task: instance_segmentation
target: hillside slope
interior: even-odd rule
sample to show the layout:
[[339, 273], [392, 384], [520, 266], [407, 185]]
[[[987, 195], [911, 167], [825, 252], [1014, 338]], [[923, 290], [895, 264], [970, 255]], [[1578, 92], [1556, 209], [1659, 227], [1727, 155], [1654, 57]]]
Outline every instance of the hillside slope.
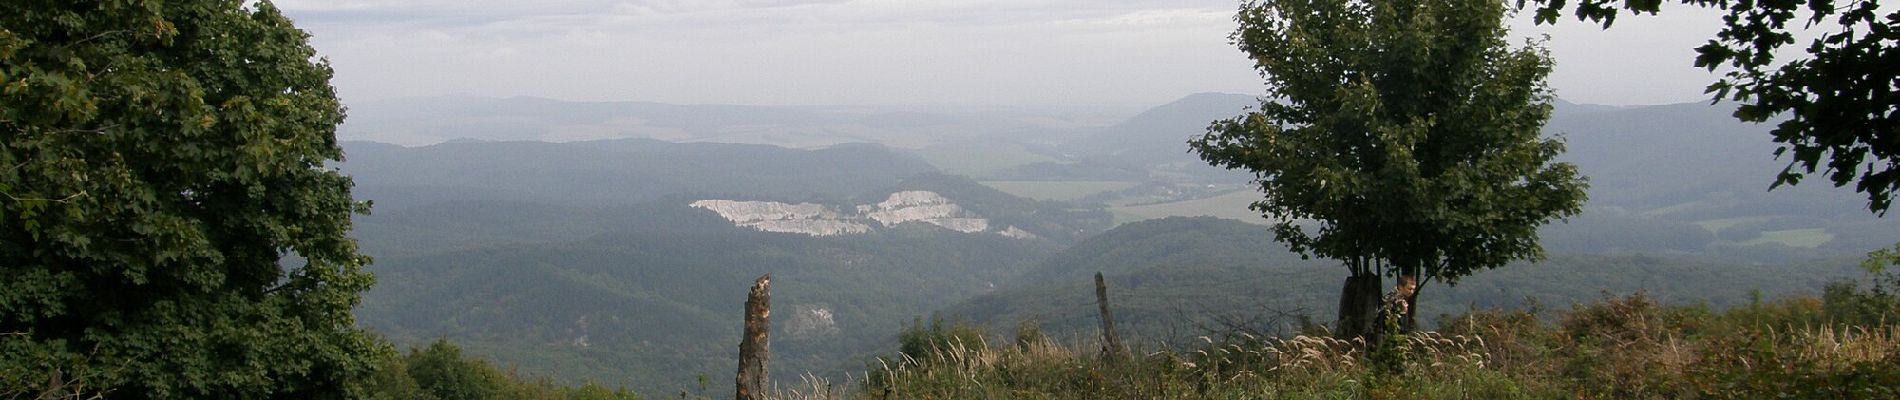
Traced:
[[504, 200], [566, 205], [611, 205], [636, 203], [676, 194], [783, 197], [788, 198], [839, 198], [893, 185], [913, 175], [935, 172], [935, 168], [915, 156], [878, 145], [856, 144], [806, 150], [760, 145], [696, 143], [673, 143], [642, 139], [557, 143], [535, 142], [458, 142], [411, 148], [364, 142], [345, 142], [347, 161], [338, 167], [356, 178], [356, 198], [377, 202], [379, 210], [387, 210], [454, 200]]
[[[1091, 275], [1098, 270], [1106, 274], [1118, 328], [1125, 330], [1124, 337], [1180, 344], [1226, 322], [1241, 321], [1262, 332], [1293, 328], [1302, 314], [1317, 322], [1331, 321], [1345, 273], [1337, 262], [1322, 259], [1302, 260], [1272, 240], [1267, 227], [1220, 219], [1176, 217], [1125, 224], [1052, 256], [1029, 273], [1043, 280], [1029, 281], [946, 308], [946, 314], [964, 317], [1004, 332], [1023, 320], [1038, 321], [1045, 331], [1063, 337], [1093, 336], [1098, 322]], [[1477, 308], [1525, 306], [1527, 301], [1559, 306], [1598, 299], [1602, 294], [1644, 291], [1669, 304], [1738, 305], [1757, 292], [1770, 298], [1802, 293], [1815, 294], [1830, 280], [1861, 276], [1852, 259], [1784, 265], [1737, 265], [1686, 257], [1558, 254], [1540, 263], [1518, 262], [1496, 270], [1480, 272], [1449, 287], [1437, 282], [1422, 289], [1421, 322], [1430, 323], [1436, 315]]]
[[643, 208], [644, 215], [622, 217], [635, 226], [579, 240], [482, 245], [462, 250], [378, 259], [372, 269], [380, 279], [358, 312], [361, 322], [400, 343], [416, 344], [439, 338], [450, 338], [470, 351], [537, 375], [631, 385], [647, 393], [670, 393], [701, 374], [729, 382], [745, 287], [757, 276], [772, 273], [776, 331], [773, 342], [775, 372], [793, 376], [802, 372], [835, 373], [855, 366], [870, 349], [857, 344], [884, 342], [908, 318], [985, 292], [1057, 248], [1049, 242], [909, 225], [877, 234], [830, 237], [761, 232], [736, 227], [706, 210], [676, 206]]

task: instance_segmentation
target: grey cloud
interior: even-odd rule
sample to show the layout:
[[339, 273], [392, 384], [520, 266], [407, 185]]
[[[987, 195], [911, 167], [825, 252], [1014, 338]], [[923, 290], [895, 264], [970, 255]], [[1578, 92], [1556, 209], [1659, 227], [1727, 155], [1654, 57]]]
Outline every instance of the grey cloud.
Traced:
[[[1152, 105], [1200, 91], [1256, 92], [1260, 84], [1248, 61], [1225, 40], [1237, 2], [1230, 0], [277, 0], [277, 4], [314, 36], [315, 45], [338, 69], [337, 85], [346, 95], [369, 99], [446, 94], [527, 95], [573, 99], [772, 104], [1089, 104]], [[1685, 65], [1692, 56], [1687, 47], [1709, 35], [1675, 29], [1705, 25], [1630, 21], [1607, 33], [1572, 24], [1563, 26], [1550, 44], [1560, 66], [1551, 83], [1566, 97], [1589, 103], [1650, 103], [1695, 100], [1710, 76]], [[1680, 35], [1689, 41], [1663, 41]]]

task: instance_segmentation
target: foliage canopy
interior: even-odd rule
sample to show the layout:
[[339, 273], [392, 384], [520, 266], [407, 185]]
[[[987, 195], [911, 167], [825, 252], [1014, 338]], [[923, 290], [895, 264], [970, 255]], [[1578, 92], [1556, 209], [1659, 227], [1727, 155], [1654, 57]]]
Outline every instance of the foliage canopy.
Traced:
[[351, 180], [323, 164], [342, 157], [333, 133], [345, 114], [329, 81], [332, 71], [306, 43], [306, 36], [268, 2], [135, 0], [106, 2], [10, 1], [0, 4], [0, 195], [0, 340], [0, 385], [22, 387], [46, 384], [50, 376], [84, 380], [118, 398], [358, 398], [354, 387], [388, 348], [354, 326], [352, 308], [372, 280], [348, 232], [351, 213], [367, 209], [350, 198]]
[[[1541, 258], [1536, 228], [1554, 218], [1578, 213], [1586, 187], [1572, 164], [1551, 162], [1564, 148], [1559, 141], [1539, 136], [1550, 115], [1552, 94], [1543, 81], [1552, 68], [1548, 55], [1533, 44], [1513, 49], [1505, 42], [1505, 4], [1487, 0], [1382, 1], [1288, 0], [1244, 4], [1234, 42], [1254, 60], [1268, 86], [1260, 111], [1211, 124], [1206, 135], [1189, 143], [1203, 159], [1218, 166], [1253, 171], [1265, 198], [1251, 207], [1276, 220], [1275, 237], [1298, 252], [1343, 260], [1359, 273], [1398, 273], [1451, 280], [1519, 258]], [[1307, 218], [1317, 222], [1317, 233], [1301, 225]]]

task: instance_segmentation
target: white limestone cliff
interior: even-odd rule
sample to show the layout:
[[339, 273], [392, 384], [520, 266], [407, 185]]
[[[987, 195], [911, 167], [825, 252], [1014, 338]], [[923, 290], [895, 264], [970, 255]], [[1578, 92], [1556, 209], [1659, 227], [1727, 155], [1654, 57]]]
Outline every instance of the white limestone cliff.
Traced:
[[1032, 233], [1013, 226], [1008, 226], [1007, 228], [997, 233], [1006, 237], [1017, 239], [1035, 239], [1040, 237]]
[[793, 204], [765, 201], [701, 200], [693, 202], [689, 206], [711, 210], [738, 226], [749, 227], [767, 232], [798, 233], [816, 236], [825, 236], [869, 233], [872, 228], [854, 216], [847, 216], [824, 205], [808, 203]]
[[974, 215], [948, 199], [934, 192], [926, 191], [903, 191], [891, 194], [887, 199], [877, 204], [858, 206], [858, 212], [886, 227], [891, 227], [906, 222], [914, 221], [928, 223], [961, 232], [972, 233], [987, 231], [989, 227], [988, 220]]
[[714, 211], [737, 226], [748, 227], [769, 232], [796, 233], [817, 236], [848, 235], [870, 233], [878, 227], [886, 228], [909, 222], [921, 222], [964, 233], [989, 232], [1017, 239], [1032, 239], [1038, 236], [1013, 226], [993, 231], [989, 220], [965, 209], [948, 198], [931, 191], [914, 190], [893, 193], [880, 203], [857, 206], [848, 213], [821, 204], [803, 203], [795, 204], [765, 201], [703, 200], [692, 202], [690, 206]]

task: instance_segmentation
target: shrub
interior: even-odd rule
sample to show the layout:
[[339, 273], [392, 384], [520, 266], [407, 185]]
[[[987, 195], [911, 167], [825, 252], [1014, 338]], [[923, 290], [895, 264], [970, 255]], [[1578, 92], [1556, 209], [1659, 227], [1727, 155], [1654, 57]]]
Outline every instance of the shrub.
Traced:
[[921, 317], [902, 328], [899, 334], [899, 351], [903, 356], [919, 360], [942, 359], [946, 352], [975, 353], [987, 349], [987, 332], [982, 328], [962, 320], [956, 320], [948, 323], [940, 316], [932, 316], [927, 325]]
[[1835, 324], [1847, 325], [1868, 326], [1900, 321], [1900, 290], [1900, 272], [1870, 272], [1869, 284], [1864, 287], [1858, 283], [1847, 281], [1832, 282], [1825, 287], [1822, 298], [1823, 309], [1829, 321]]

